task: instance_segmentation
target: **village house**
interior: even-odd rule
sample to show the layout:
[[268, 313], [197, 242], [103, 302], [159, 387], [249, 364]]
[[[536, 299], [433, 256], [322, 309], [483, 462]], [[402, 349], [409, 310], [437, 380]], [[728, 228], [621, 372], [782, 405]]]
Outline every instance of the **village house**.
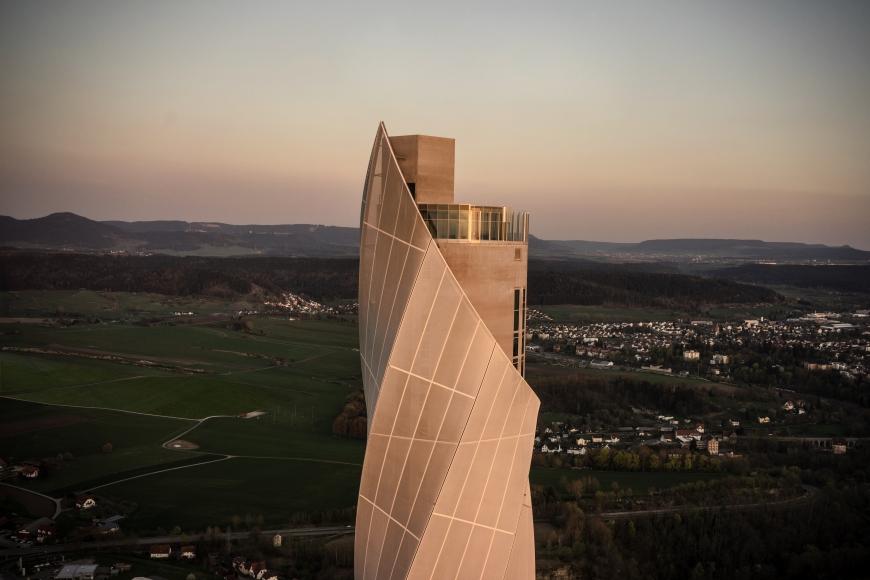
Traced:
[[27, 479], [34, 479], [38, 478], [40, 473], [40, 469], [38, 466], [30, 464], [26, 464], [21, 466], [18, 470], [19, 474], [23, 477]]
[[57, 580], [94, 580], [97, 573], [98, 566], [94, 564], [84, 565], [68, 564], [70, 565], [64, 565], [54, 578]]
[[97, 520], [94, 525], [97, 532], [104, 535], [113, 534], [120, 531], [119, 521], [125, 517], [120, 515], [116, 515], [102, 520]]
[[76, 498], [75, 507], [80, 510], [87, 510], [96, 507], [96, 500], [94, 496], [88, 495], [83, 495]]
[[594, 369], [604, 370], [612, 368], [614, 365], [612, 361], [607, 361], [601, 360], [603, 361], [593, 361], [589, 363], [589, 366]]
[[54, 522], [51, 518], [43, 517], [31, 522], [18, 530], [17, 534], [19, 538], [29, 540], [34, 540], [39, 543], [43, 543], [54, 535], [56, 531], [56, 527]]
[[256, 580], [269, 580], [273, 577], [277, 577], [273, 573], [269, 571], [264, 561], [257, 561], [241, 558], [234, 558], [233, 567], [240, 573], [255, 579]]
[[152, 546], [150, 550], [150, 558], [155, 559], [168, 559], [172, 553], [172, 549], [170, 545], [161, 544]]

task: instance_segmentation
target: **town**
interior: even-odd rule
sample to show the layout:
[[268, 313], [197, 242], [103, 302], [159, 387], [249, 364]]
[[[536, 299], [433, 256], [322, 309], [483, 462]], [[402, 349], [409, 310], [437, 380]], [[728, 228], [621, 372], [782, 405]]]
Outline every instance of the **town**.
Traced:
[[768, 371], [785, 375], [787, 370], [780, 359], [788, 358], [790, 362], [812, 371], [836, 371], [845, 379], [859, 379], [868, 375], [867, 358], [870, 354], [870, 311], [814, 313], [781, 321], [762, 318], [728, 322], [705, 320], [635, 322], [557, 323], [541, 311], [530, 309], [525, 348], [530, 355], [540, 354], [563, 363], [599, 369], [629, 367], [657, 373], [698, 376], [723, 381], [744, 379], [741, 368], [763, 356], [775, 359]]

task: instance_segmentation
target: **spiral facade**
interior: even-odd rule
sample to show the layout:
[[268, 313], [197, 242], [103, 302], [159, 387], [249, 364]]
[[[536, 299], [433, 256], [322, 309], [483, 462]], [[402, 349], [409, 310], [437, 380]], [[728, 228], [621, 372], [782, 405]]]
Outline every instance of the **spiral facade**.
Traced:
[[[356, 579], [534, 578], [534, 543], [528, 477], [539, 401], [521, 375], [522, 365], [492, 333], [450, 266], [433, 234], [434, 228], [424, 220], [414, 196], [382, 123], [377, 132], [368, 170], [362, 203], [359, 296], [360, 348], [369, 430], [358, 501], [355, 542], [355, 575]], [[471, 245], [503, 243], [471, 241]]]

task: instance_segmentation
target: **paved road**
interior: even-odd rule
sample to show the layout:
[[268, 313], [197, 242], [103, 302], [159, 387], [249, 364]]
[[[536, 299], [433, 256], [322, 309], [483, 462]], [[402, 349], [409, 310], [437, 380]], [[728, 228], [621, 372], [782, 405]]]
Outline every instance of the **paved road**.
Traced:
[[11, 484], [3, 482], [0, 485], [18, 490], [22, 492], [32, 494], [51, 501], [55, 507], [54, 515], [50, 516], [53, 519], [59, 515], [61, 511], [61, 500], [44, 494], [37, 491]]
[[596, 515], [608, 520], [627, 519], [674, 513], [684, 513], [714, 511], [722, 510], [735, 511], [771, 507], [778, 507], [784, 505], [804, 502], [810, 500], [818, 492], [818, 488], [807, 485], [803, 485], [805, 493], [799, 496], [770, 502], [760, 502], [741, 504], [702, 506], [677, 506], [669, 508], [663, 508], [643, 510], [602, 512]]
[[[204, 534], [194, 534], [190, 535], [162, 536], [142, 538], [126, 538], [115, 540], [99, 542], [82, 542], [0, 550], [0, 558], [4, 559], [15, 558], [23, 556], [51, 554], [69, 552], [79, 552], [116, 547], [145, 546], [157, 544], [174, 544], [195, 542], [206, 538]], [[262, 530], [261, 534], [265, 536], [272, 536], [278, 534], [289, 536], [302, 537], [330, 536], [352, 534], [354, 530], [353, 526], [318, 526], [320, 527], [291, 528], [268, 530]], [[249, 537], [251, 531], [240, 531], [231, 533], [231, 538], [235, 540], [242, 539]], [[226, 541], [226, 534], [219, 534], [218, 539]]]

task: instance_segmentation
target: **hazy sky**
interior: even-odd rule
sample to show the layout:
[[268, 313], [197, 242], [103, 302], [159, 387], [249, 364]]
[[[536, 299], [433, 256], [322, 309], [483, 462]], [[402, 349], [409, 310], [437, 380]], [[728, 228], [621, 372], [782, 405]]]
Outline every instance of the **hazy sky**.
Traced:
[[631, 241], [657, 237], [740, 237], [850, 244], [870, 250], [870, 2], [819, 1], [505, 2], [271, 2], [161, 1], [51, 2], [29, 1], [0, 3], [0, 213], [26, 218], [67, 210], [98, 219], [177, 219], [256, 223], [321, 223], [356, 226], [364, 172], [378, 121], [384, 120], [391, 134], [423, 133], [457, 138], [457, 198], [462, 201], [508, 204], [532, 211], [532, 233], [547, 238]]

